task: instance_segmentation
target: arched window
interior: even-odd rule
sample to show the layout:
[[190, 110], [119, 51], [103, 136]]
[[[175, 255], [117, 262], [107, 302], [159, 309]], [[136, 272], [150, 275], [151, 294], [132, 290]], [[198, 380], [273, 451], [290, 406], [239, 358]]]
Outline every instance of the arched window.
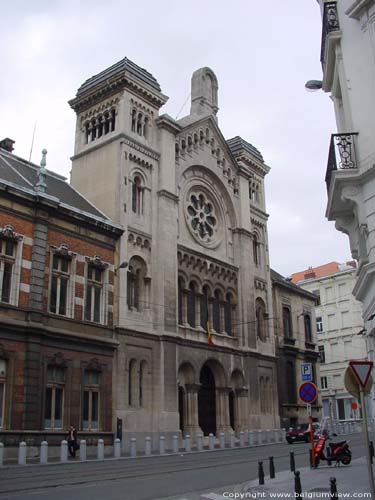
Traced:
[[143, 131], [143, 125], [142, 121], [143, 116], [142, 113], [138, 113], [136, 128], [136, 130], [138, 135], [142, 135]]
[[136, 132], [136, 118], [137, 112], [134, 108], [132, 111], [131, 120], [131, 130], [132, 132]]
[[232, 335], [232, 297], [230, 293], [229, 292], [226, 296], [226, 301], [224, 307], [224, 314], [225, 330], [228, 335]]
[[266, 312], [265, 305], [264, 301], [260, 298], [257, 298], [256, 301], [255, 305], [256, 309], [256, 321], [257, 335], [261, 340], [265, 340], [266, 338], [266, 331], [265, 322]]
[[196, 287], [195, 283], [191, 282], [189, 288], [188, 297], [187, 318], [188, 323], [191, 327], [195, 327], [196, 325]]
[[255, 233], [253, 233], [253, 257], [254, 263], [256, 267], [259, 267], [261, 263], [260, 254], [260, 243], [258, 235]]
[[293, 336], [291, 314], [290, 308], [287, 306], [283, 306], [282, 310], [283, 314], [283, 329], [284, 337], [288, 338], [292, 338]]
[[139, 176], [135, 176], [133, 180], [132, 191], [132, 211], [138, 215], [142, 215], [143, 213], [143, 188], [141, 179]]
[[210, 295], [209, 286], [205, 285], [202, 290], [202, 294], [200, 300], [200, 325], [206, 332], [207, 328], [207, 324], [209, 320], [209, 311], [208, 302]]
[[221, 294], [219, 290], [214, 291], [213, 308], [213, 327], [216, 332], [221, 332], [221, 323], [220, 312]]
[[137, 360], [133, 359], [129, 361], [128, 374], [128, 406], [134, 406], [135, 404], [135, 393], [134, 388], [136, 381], [136, 361]]
[[139, 373], [139, 406], [141, 407], [145, 406], [147, 402], [146, 399], [146, 394], [147, 372], [147, 365], [146, 361], [142, 361], [140, 364]]
[[306, 313], [303, 317], [304, 317], [304, 322], [305, 340], [307, 342], [312, 342], [312, 336], [311, 319], [310, 314]]
[[182, 325], [183, 323], [183, 291], [185, 287], [185, 286], [184, 282], [182, 278], [179, 278], [178, 281], [178, 324]]
[[128, 308], [140, 311], [141, 310], [148, 306], [149, 283], [145, 280], [147, 273], [146, 265], [143, 260], [138, 257], [133, 257], [130, 261], [127, 276], [127, 302]]

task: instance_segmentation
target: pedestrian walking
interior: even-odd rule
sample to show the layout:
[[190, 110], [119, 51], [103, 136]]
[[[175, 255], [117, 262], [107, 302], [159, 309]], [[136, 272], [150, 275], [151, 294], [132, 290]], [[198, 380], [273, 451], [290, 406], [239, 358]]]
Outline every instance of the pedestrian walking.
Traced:
[[77, 433], [76, 428], [72, 425], [70, 425], [67, 441], [68, 443], [68, 447], [69, 453], [71, 457], [75, 458], [76, 454], [76, 450], [80, 448], [79, 447], [77, 439]]

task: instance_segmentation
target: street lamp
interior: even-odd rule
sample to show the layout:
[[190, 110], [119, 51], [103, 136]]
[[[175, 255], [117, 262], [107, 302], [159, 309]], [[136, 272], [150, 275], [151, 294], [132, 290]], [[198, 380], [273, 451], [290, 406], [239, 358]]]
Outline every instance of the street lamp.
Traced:
[[320, 80], [310, 80], [305, 83], [305, 89], [312, 92], [323, 89], [322, 88], [322, 83], [324, 83]]

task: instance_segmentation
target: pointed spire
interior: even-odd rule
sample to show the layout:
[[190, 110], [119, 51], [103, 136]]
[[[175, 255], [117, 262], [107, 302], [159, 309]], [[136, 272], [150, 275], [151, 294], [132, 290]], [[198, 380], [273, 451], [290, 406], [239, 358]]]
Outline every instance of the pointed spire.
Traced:
[[38, 173], [38, 181], [35, 187], [36, 191], [42, 192], [46, 192], [47, 185], [46, 182], [46, 170], [45, 168], [47, 163], [46, 162], [47, 149], [43, 149], [42, 152], [42, 158], [40, 163], [40, 167]]

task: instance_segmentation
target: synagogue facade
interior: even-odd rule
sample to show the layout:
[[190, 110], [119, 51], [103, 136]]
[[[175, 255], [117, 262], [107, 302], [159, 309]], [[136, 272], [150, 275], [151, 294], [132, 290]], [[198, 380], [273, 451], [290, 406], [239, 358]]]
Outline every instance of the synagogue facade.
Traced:
[[189, 115], [177, 120], [158, 112], [168, 99], [162, 92], [158, 81], [147, 71], [125, 58], [83, 83], [70, 103], [77, 116], [71, 183], [84, 196], [123, 229], [116, 278], [120, 281], [117, 296], [115, 339], [119, 344], [116, 354], [116, 368], [113, 372], [114, 398], [114, 418], [122, 418], [124, 438], [176, 434], [216, 433], [223, 431], [279, 427], [275, 345], [273, 333], [272, 294], [269, 263], [265, 190], [265, 177], [270, 170], [257, 149], [239, 136], [226, 141], [218, 125], [218, 81], [211, 68], [201, 68], [193, 73], [191, 81], [191, 107]]

